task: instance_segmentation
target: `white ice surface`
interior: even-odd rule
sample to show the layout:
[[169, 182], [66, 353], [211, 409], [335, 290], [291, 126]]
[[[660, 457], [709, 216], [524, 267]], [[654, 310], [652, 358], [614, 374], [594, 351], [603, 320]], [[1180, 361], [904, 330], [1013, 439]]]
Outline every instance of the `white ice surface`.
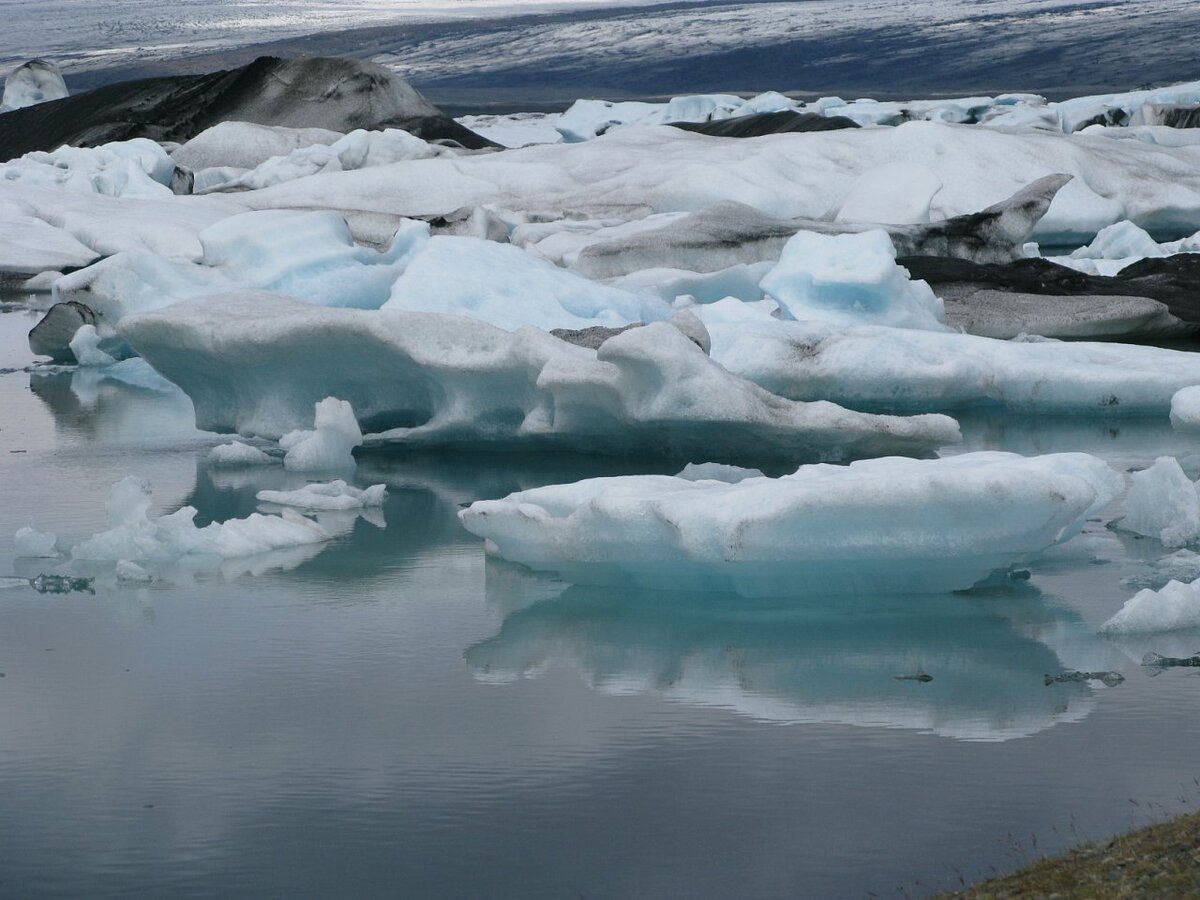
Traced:
[[1077, 453], [1028, 458], [1009, 453], [981, 452], [934, 460], [872, 459], [845, 466], [809, 465], [784, 478], [747, 478], [733, 484], [665, 476], [600, 478], [518, 492], [499, 500], [478, 501], [458, 514], [467, 529], [489, 541], [489, 548], [503, 558], [583, 583], [626, 584], [655, 589], [733, 591], [746, 595], [811, 595], [936, 592], [968, 588], [992, 572], [1066, 540], [1078, 532], [1087, 518], [1111, 502], [1124, 487], [1121, 476], [1096, 457]]
[[834, 222], [902, 225], [928, 223], [930, 219], [930, 208], [934, 198], [943, 186], [941, 179], [926, 165], [903, 162], [884, 163], [867, 171], [859, 177], [832, 210]]
[[779, 261], [760, 282], [760, 286], [792, 319], [844, 325], [867, 324], [938, 331], [945, 331], [943, 304], [926, 282], [910, 280], [908, 271], [896, 264], [896, 251], [888, 234], [881, 229], [856, 234], [828, 235], [800, 231], [785, 244]]
[[795, 403], [773, 395], [726, 371], [671, 323], [658, 322], [611, 337], [596, 351], [572, 345], [530, 326], [510, 332], [468, 318], [425, 313], [331, 309], [260, 293], [225, 295], [129, 317], [120, 322], [119, 331], [150, 363], [191, 395], [199, 427], [277, 438], [296, 428], [309, 428], [314, 402], [330, 395], [349, 400], [362, 424], [380, 440], [417, 444], [563, 447], [601, 453], [654, 453], [732, 462], [731, 457], [842, 460], [883, 453], [927, 453], [959, 438], [956, 422], [942, 415], [905, 418], [856, 414], [826, 402]]
[[346, 211], [356, 228], [378, 227], [378, 216], [444, 215], [460, 208], [490, 203], [521, 210], [555, 209], [623, 216], [697, 210], [724, 200], [740, 201], [773, 216], [819, 218], [835, 205], [864, 173], [898, 159], [924, 166], [944, 184], [929, 208], [933, 220], [979, 211], [1006, 198], [1041, 177], [1057, 173], [1074, 175], [1035, 230], [1032, 239], [1048, 243], [1089, 241], [1101, 228], [1127, 218], [1158, 237], [1176, 238], [1200, 229], [1200, 147], [1173, 148], [1080, 135], [912, 122], [895, 128], [857, 129], [796, 135], [782, 134], [744, 140], [721, 140], [669, 128], [627, 128], [585, 143], [528, 147], [503, 153], [408, 162], [363, 170], [316, 176], [241, 195], [239, 201], [259, 207], [331, 208]]

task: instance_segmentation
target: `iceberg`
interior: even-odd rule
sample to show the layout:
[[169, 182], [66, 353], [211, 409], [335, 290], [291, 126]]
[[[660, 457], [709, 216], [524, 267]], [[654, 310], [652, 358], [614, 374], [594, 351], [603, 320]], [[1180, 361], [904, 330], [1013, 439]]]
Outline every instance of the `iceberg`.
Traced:
[[117, 330], [151, 365], [190, 394], [199, 428], [277, 438], [297, 428], [310, 427], [313, 404], [330, 395], [350, 402], [371, 443], [481, 447], [542, 447], [621, 455], [647, 454], [734, 463], [742, 459], [845, 460], [886, 453], [925, 455], [960, 438], [956, 422], [942, 415], [903, 418], [855, 413], [827, 402], [795, 403], [771, 394], [716, 365], [692, 339], [668, 322], [625, 330], [593, 350], [575, 346], [529, 326], [510, 332], [471, 319], [440, 314], [322, 308], [266, 293], [240, 293], [207, 298], [125, 318]]
[[1200, 629], [1200, 581], [1185, 583], [1171, 581], [1160, 590], [1143, 589], [1127, 601], [1119, 611], [1102, 625], [1099, 631], [1103, 634], [1130, 634], [1192, 629]]
[[799, 596], [933, 593], [970, 588], [988, 575], [1063, 542], [1079, 532], [1086, 520], [1116, 498], [1125, 486], [1119, 473], [1089, 454], [1068, 453], [1029, 458], [1003, 452], [978, 452], [931, 460], [873, 458], [845, 466], [809, 465], [781, 478], [748, 478], [732, 483], [664, 476], [634, 476], [601, 478], [516, 492], [502, 499], [477, 501], [458, 514], [466, 529], [486, 540], [489, 551], [507, 560], [554, 573], [573, 582], [680, 591], [730, 591], [747, 596]]
[[871, 324], [939, 331], [945, 331], [943, 303], [924, 281], [910, 281], [907, 271], [895, 263], [896, 251], [888, 234], [881, 229], [858, 234], [826, 235], [800, 231], [784, 247], [779, 261], [760, 282], [762, 289], [794, 319], [842, 324]]
[[993, 406], [1042, 415], [1131, 416], [1166, 416], [1176, 391], [1200, 383], [1200, 355], [1188, 352], [1111, 343], [1005, 341], [971, 335], [868, 326], [840, 327], [814, 322], [782, 322], [749, 310], [735, 300], [694, 307], [693, 311], [710, 329], [713, 359], [733, 372], [777, 394], [797, 400], [824, 399], [860, 410], [919, 412]]
[[363, 444], [363, 437], [351, 403], [332, 397], [327, 397], [315, 404], [313, 430], [294, 430], [280, 437], [280, 446], [285, 450], [284, 467], [289, 470], [302, 472], [335, 470], [353, 468], [355, 464], [352, 449]]
[[1125, 515], [1117, 524], [1124, 530], [1158, 539], [1167, 547], [1178, 548], [1200, 540], [1200, 502], [1195, 485], [1184, 472], [1177, 459], [1163, 456], [1158, 458], [1152, 466], [1130, 475], [1130, 487], [1124, 503]]
[[69, 348], [80, 366], [91, 367], [103, 367], [110, 366], [116, 363], [116, 359], [100, 348], [100, 336], [93, 324], [83, 324], [76, 331], [69, 344]]

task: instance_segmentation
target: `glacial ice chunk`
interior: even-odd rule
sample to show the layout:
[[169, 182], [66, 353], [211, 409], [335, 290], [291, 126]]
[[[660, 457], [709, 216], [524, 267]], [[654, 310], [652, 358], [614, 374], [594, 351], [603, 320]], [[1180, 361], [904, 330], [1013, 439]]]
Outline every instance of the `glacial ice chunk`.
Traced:
[[145, 568], [130, 560], [123, 559], [117, 562], [115, 573], [118, 582], [135, 583], [148, 583], [154, 580], [152, 575]]
[[214, 447], [208, 454], [208, 465], [218, 468], [237, 468], [272, 464], [275, 460], [260, 449], [238, 441], [234, 441]]
[[[574, 346], [533, 327], [510, 332], [467, 318], [426, 313], [329, 309], [264, 293], [214, 296], [123, 319], [118, 330], [145, 359], [190, 394], [200, 428], [274, 438], [310, 425], [312, 404], [330, 395], [347, 400], [376, 440], [412, 445], [542, 447], [614, 454], [649, 454], [726, 462], [765, 459], [844, 461], [884, 453], [925, 455], [960, 438], [956, 422], [944, 416], [897, 417], [865, 415], [824, 402], [794, 404], [727, 372], [670, 322], [657, 322], [610, 337], [596, 351]], [[246, 377], [249, 372], [269, 373], [267, 377]]]
[[1149, 468], [1130, 475], [1130, 488], [1125, 500], [1125, 516], [1118, 522], [1122, 529], [1160, 540], [1165, 546], [1175, 548], [1200, 540], [1200, 500], [1195, 486], [1183, 471], [1178, 461], [1173, 457], [1162, 456]]
[[160, 517], [150, 517], [151, 487], [144, 479], [130, 476], [114, 484], [106, 501], [106, 514], [111, 527], [75, 545], [71, 551], [72, 558], [93, 561], [169, 562], [188, 556], [242, 557], [270, 551], [324, 542], [332, 536], [320, 524], [287, 508], [281, 516], [253, 514], [243, 519], [233, 519], [199, 528], [194, 524], [195, 508], [185, 507]]
[[11, 71], [5, 79], [3, 95], [0, 99], [0, 113], [24, 108], [45, 102], [66, 98], [69, 93], [58, 66], [52, 62], [40, 59], [34, 59], [26, 62]]
[[242, 170], [251, 170], [273, 157], [286, 156], [295, 150], [315, 145], [329, 145], [343, 137], [342, 133], [320, 128], [294, 128], [237, 121], [224, 121], [204, 130], [171, 153], [172, 157], [177, 164], [197, 171], [216, 168], [234, 168]]
[[341, 479], [326, 483], [311, 483], [300, 489], [289, 491], [261, 490], [255, 496], [260, 502], [315, 510], [348, 510], [381, 506], [387, 498], [386, 486], [382, 484], [373, 485], [365, 489], [357, 489]]
[[945, 331], [943, 304], [926, 282], [910, 280], [907, 270], [896, 264], [896, 251], [888, 234], [881, 229], [855, 234], [829, 235], [800, 231], [786, 243], [778, 263], [759, 284], [793, 319], [848, 324], [872, 324], [940, 331]]
[[52, 533], [39, 531], [32, 523], [19, 529], [14, 536], [14, 552], [17, 557], [39, 558], [56, 556], [57, 536]]
[[175, 165], [160, 145], [146, 138], [137, 138], [127, 141], [110, 143], [90, 148], [64, 146], [52, 151], [35, 151], [0, 165], [0, 180], [85, 194], [92, 193], [116, 197], [167, 198], [173, 196], [169, 186], [175, 170]]
[[394, 282], [385, 309], [444, 313], [467, 316], [510, 330], [531, 324], [548, 331], [557, 328], [577, 329], [594, 325], [615, 326], [670, 318], [674, 310], [660, 298], [635, 294], [594, 282], [535, 257], [515, 246], [469, 237], [434, 236]]
[[290, 432], [280, 444], [285, 447], [284, 467], [292, 471], [327, 471], [351, 468], [355, 465], [352, 450], [363, 443], [363, 436], [350, 403], [333, 397], [328, 397], [315, 404], [314, 431]]
[[1176, 391], [1200, 383], [1200, 354], [1159, 348], [1095, 342], [1014, 342], [963, 334], [864, 326], [845, 328], [817, 322], [786, 322], [755, 314], [733, 320], [728, 305], [712, 304], [692, 308], [711, 333], [714, 359], [730, 370], [780, 395], [799, 400], [822, 398], [858, 409], [897, 411], [950, 410], [973, 406], [1000, 406], [1029, 413], [1101, 416], [1166, 416]]
[[1200, 629], [1200, 581], [1185, 583], [1171, 581], [1160, 590], [1143, 589], [1126, 602], [1121, 609], [1101, 626], [1100, 631], [1105, 634], [1145, 633], [1186, 629]]
[[1170, 416], [1172, 424], [1177, 430], [1184, 431], [1200, 430], [1200, 385], [1182, 388], [1171, 397]]
[[358, 129], [328, 144], [318, 142], [292, 150], [285, 155], [269, 158], [238, 177], [214, 186], [215, 190], [255, 190], [313, 175], [374, 167], [402, 161], [455, 155], [447, 148], [433, 145], [400, 129], [373, 131]]
[[1097, 457], [1073, 452], [1029, 458], [1002, 452], [979, 452], [932, 460], [869, 459], [846, 466], [809, 465], [781, 478], [746, 478], [733, 484], [656, 475], [600, 478], [518, 492], [502, 499], [478, 501], [458, 514], [467, 530], [487, 539], [489, 549], [501, 557], [581, 583], [617, 584], [667, 590], [731, 590], [747, 596], [938, 592], [969, 588], [992, 572], [1072, 538], [1091, 515], [1111, 502], [1123, 489], [1122, 477]]
[[116, 363], [115, 358], [100, 348], [100, 337], [94, 325], [90, 324], [84, 324], [79, 327], [69, 344], [70, 349], [80, 366], [93, 367], [103, 367], [110, 366]]

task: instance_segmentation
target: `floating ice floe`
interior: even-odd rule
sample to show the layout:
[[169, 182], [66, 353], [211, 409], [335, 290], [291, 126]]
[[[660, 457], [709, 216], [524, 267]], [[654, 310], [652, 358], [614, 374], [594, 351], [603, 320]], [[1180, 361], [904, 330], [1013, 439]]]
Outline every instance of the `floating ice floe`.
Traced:
[[1121, 494], [1123, 478], [1095, 456], [1075, 453], [1029, 458], [1007, 453], [981, 452], [934, 460], [870, 459], [843, 466], [805, 466], [782, 478], [748, 478], [732, 484], [664, 476], [600, 478], [518, 492], [499, 500], [478, 501], [458, 514], [467, 530], [487, 539], [489, 550], [508, 560], [555, 573], [573, 582], [628, 585], [663, 590], [734, 591], [745, 596], [939, 592], [969, 588], [992, 572], [1065, 541], [1079, 531], [1085, 520]]
[[75, 545], [71, 550], [73, 559], [98, 561], [169, 562], [187, 556], [240, 557], [327, 541], [332, 535], [316, 522], [288, 509], [279, 516], [254, 514], [242, 519], [233, 519], [199, 528], [193, 522], [196, 510], [190, 506], [160, 517], [150, 517], [151, 491], [149, 484], [131, 475], [115, 484], [106, 501], [106, 514], [111, 527]]
[[258, 448], [239, 441], [236, 441], [214, 447], [209, 453], [207, 459], [210, 466], [218, 468], [238, 468], [273, 464], [276, 460]]
[[120, 582], [142, 584], [148, 583], [154, 580], [153, 576], [145, 569], [131, 560], [122, 559], [118, 561], [115, 570], [116, 579]]
[[381, 506], [387, 498], [386, 486], [382, 484], [373, 485], [365, 489], [357, 489], [341, 479], [326, 483], [311, 483], [302, 488], [290, 491], [261, 490], [255, 496], [262, 503], [316, 510], [347, 510]]
[[1122, 221], [1102, 229], [1089, 245], [1075, 250], [1067, 257], [1050, 257], [1051, 261], [1091, 275], [1114, 276], [1137, 261], [1144, 259], [1167, 257], [1179, 253], [1200, 253], [1200, 233], [1172, 242], [1158, 243], [1144, 230], [1130, 222]]
[[1185, 583], [1173, 580], [1159, 590], [1143, 589], [1126, 602], [1121, 609], [1101, 626], [1100, 633], [1111, 634], [1141, 633], [1189, 629], [1200, 629], [1200, 581]]
[[1183, 387], [1200, 384], [1200, 356], [1189, 352], [1109, 343], [1016, 342], [966, 335], [873, 326], [839, 327], [813, 322], [782, 322], [749, 309], [735, 300], [694, 307], [712, 336], [712, 357], [728, 369], [780, 395], [798, 400], [822, 398], [857, 409], [903, 411], [949, 410], [975, 406], [1000, 406], [1029, 413], [1104, 416], [1167, 415], [1173, 395]]
[[881, 229], [857, 234], [823, 235], [800, 231], [784, 247], [779, 261], [760, 282], [760, 286], [793, 319], [841, 324], [871, 324], [939, 331], [945, 331], [943, 303], [924, 281], [910, 281], [907, 271], [895, 263], [896, 251], [887, 233]]
[[57, 536], [52, 533], [40, 531], [31, 523], [19, 529], [14, 536], [14, 552], [16, 556], [32, 558], [49, 557], [57, 556]]
[[375, 440], [418, 445], [558, 447], [597, 453], [653, 454], [728, 461], [774, 458], [841, 461], [884, 453], [923, 454], [960, 439], [955, 421], [942, 415], [905, 418], [859, 414], [825, 402], [795, 403], [773, 395], [716, 365], [694, 341], [672, 324], [661, 322], [624, 331], [590, 351], [529, 327], [510, 332], [468, 318], [424, 313], [329, 309], [259, 292], [209, 298], [123, 319], [118, 330], [145, 359], [190, 394], [200, 428], [276, 438], [310, 421], [312, 404], [329, 395], [346, 399]]
[[1158, 539], [1167, 547], [1182, 547], [1200, 540], [1200, 501], [1196, 487], [1183, 471], [1176, 458], [1163, 456], [1158, 458], [1150, 468], [1134, 473], [1130, 476], [1130, 488], [1125, 500], [1125, 515], [1117, 524], [1124, 530]]
[[349, 402], [329, 396], [315, 404], [313, 430], [292, 430], [280, 437], [280, 446], [285, 450], [284, 465], [289, 470], [306, 472], [335, 470], [353, 468], [355, 464], [352, 449], [363, 444], [363, 437], [352, 406]]

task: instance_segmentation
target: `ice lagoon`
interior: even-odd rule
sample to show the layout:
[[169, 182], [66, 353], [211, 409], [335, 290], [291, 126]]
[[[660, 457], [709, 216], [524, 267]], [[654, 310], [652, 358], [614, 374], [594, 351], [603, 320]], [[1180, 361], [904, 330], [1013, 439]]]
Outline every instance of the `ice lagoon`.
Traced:
[[[0, 777], [6, 787], [0, 822], [4, 880], [26, 895], [166, 893], [223, 896], [310, 894], [489, 896], [851, 896], [948, 886], [1195, 804], [1199, 701], [1193, 671], [1143, 669], [1145, 651], [1185, 657], [1200, 648], [1187, 634], [1101, 638], [1096, 631], [1141, 586], [1162, 586], [1162, 545], [1107, 528], [1113, 508], [1087, 521], [1082, 534], [1027, 568], [1031, 575], [955, 595], [778, 601], [563, 585], [486, 558], [482, 543], [460, 527], [457, 512], [471, 501], [593, 476], [676, 471], [670, 464], [558, 454], [440, 454], [390, 451], [361, 454], [353, 485], [387, 484], [388, 497], [376, 518], [345, 511], [331, 542], [147, 583], [119, 582], [101, 566], [92, 593], [40, 594], [23, 581], [0, 592]], [[201, 525], [259, 511], [258, 491], [294, 489], [308, 480], [275, 464], [234, 471], [209, 465], [208, 451], [228, 438], [195, 430], [190, 402], [179, 392], [151, 392], [73, 369], [29, 372], [25, 334], [38, 315], [10, 305], [1, 316], [0, 534], [12, 535], [31, 519], [69, 544], [103, 529], [108, 486], [132, 473], [154, 484], [154, 516], [190, 503]], [[1200, 459], [1166, 418], [1038, 420], [963, 416], [964, 450], [1089, 451], [1120, 469], [1147, 467], [1161, 454], [1177, 455], [1194, 478]], [[57, 569], [53, 560], [16, 560], [3, 542], [0, 572], [28, 578]], [[1063, 670], [1122, 672], [1119, 685], [1043, 682]], [[923, 670], [933, 681], [896, 680]]]

